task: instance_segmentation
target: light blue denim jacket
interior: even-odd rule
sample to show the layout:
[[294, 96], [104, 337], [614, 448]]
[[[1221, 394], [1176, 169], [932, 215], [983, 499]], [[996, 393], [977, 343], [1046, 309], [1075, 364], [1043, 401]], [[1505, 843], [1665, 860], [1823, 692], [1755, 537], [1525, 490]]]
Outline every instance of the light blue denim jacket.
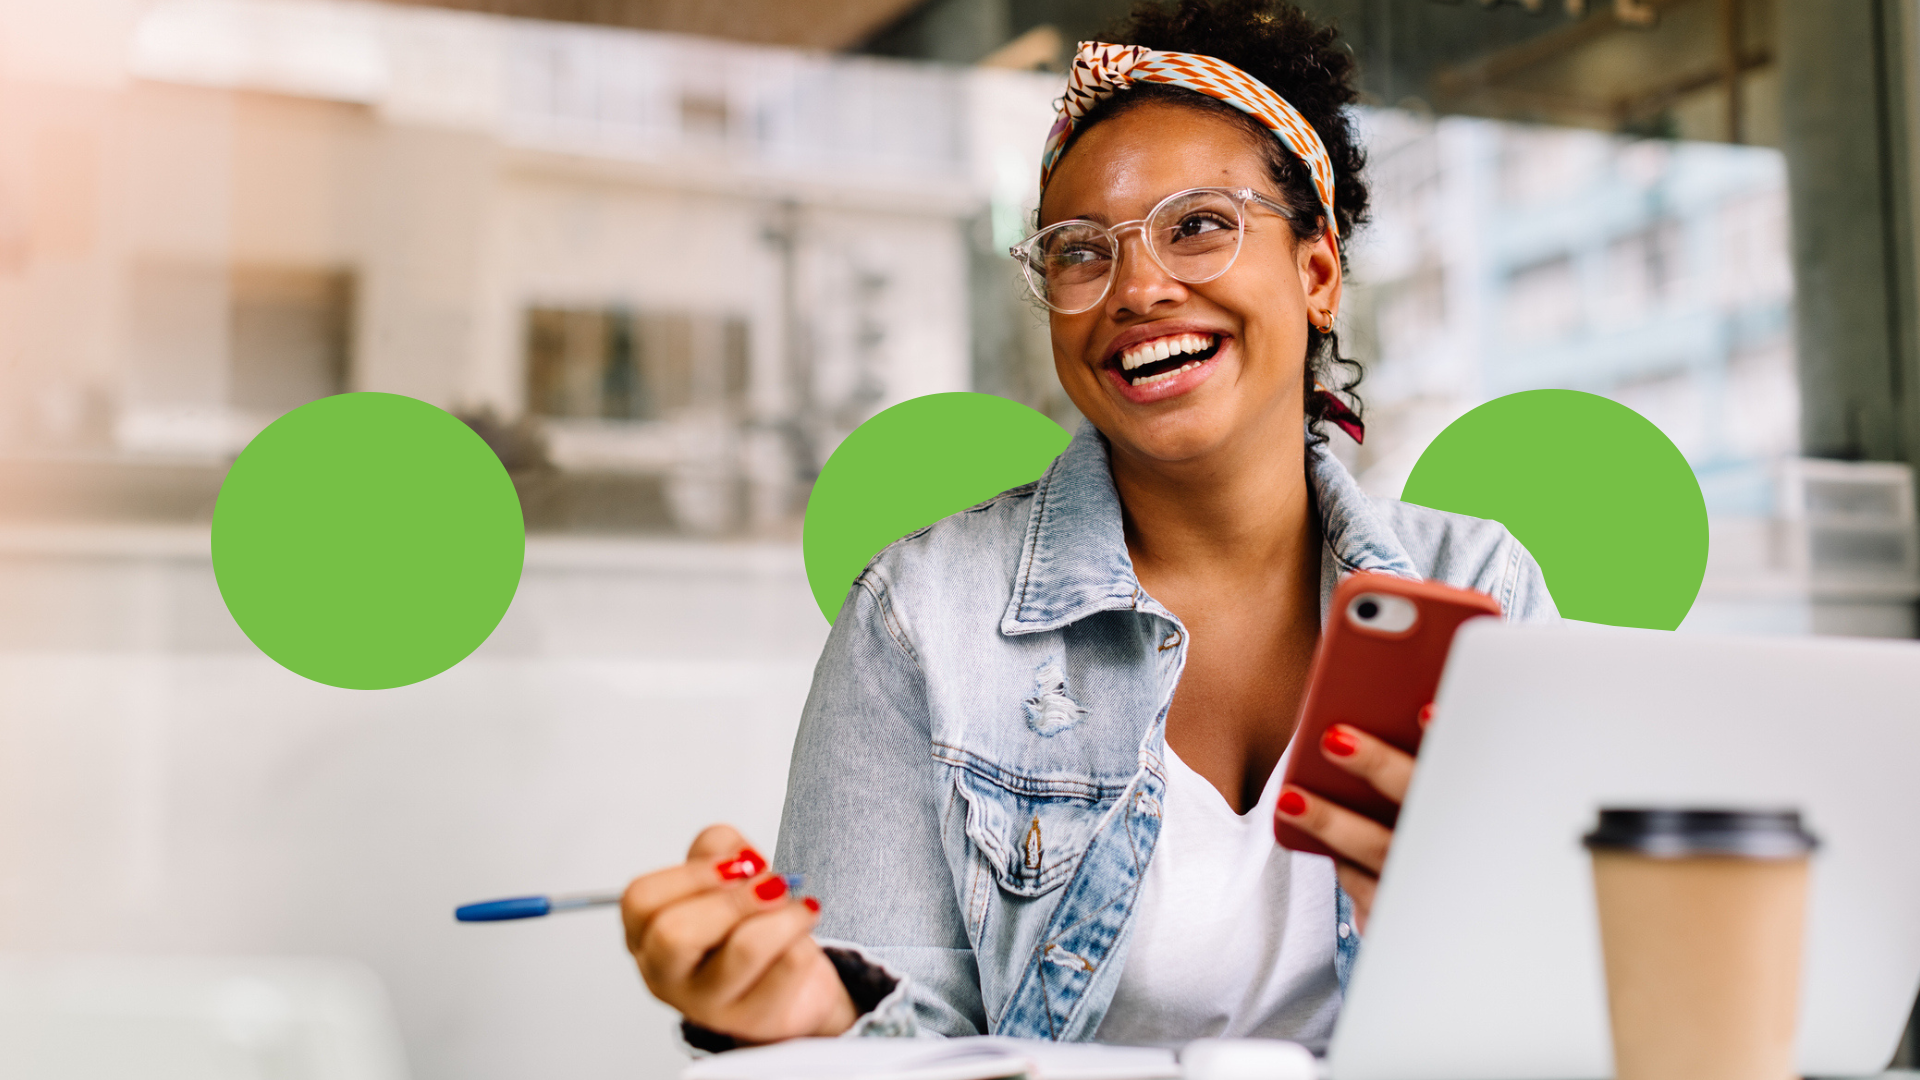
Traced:
[[[1140, 887], [1158, 835], [1165, 787], [1164, 723], [1188, 650], [1182, 622], [1141, 589], [1130, 561], [1104, 439], [1088, 424], [1040, 479], [938, 522], [887, 547], [865, 568], [844, 602], [820, 659], [794, 749], [775, 865], [802, 874], [823, 905], [818, 934], [843, 967], [865, 961], [878, 986], [855, 1034], [999, 1034], [1065, 1040], [1092, 1039], [1119, 983]], [[1556, 617], [1537, 563], [1500, 524], [1366, 496], [1323, 444], [1309, 439], [1306, 468], [1323, 531], [1322, 621], [1338, 576], [1362, 569], [1437, 580], [1494, 595], [1511, 621]], [[1343, 987], [1360, 938], [1337, 935], [1337, 968]], [[1350, 906], [1341, 894], [1337, 921], [1351, 921]]]

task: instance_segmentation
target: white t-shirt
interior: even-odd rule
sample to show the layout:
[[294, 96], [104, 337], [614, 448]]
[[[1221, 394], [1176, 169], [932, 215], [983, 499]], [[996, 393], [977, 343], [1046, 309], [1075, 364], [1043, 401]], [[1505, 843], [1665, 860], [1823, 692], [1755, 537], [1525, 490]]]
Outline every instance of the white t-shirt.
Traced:
[[1169, 1046], [1204, 1037], [1260, 1037], [1290, 1039], [1320, 1053], [1329, 1039], [1341, 998], [1335, 966], [1337, 916], [1333, 860], [1283, 849], [1273, 839], [1272, 820], [1286, 757], [1274, 768], [1256, 805], [1244, 815], [1236, 814], [1220, 793], [1166, 746], [1167, 783], [1160, 834], [1144, 880], [1119, 986], [1095, 1038], [1102, 1042]]

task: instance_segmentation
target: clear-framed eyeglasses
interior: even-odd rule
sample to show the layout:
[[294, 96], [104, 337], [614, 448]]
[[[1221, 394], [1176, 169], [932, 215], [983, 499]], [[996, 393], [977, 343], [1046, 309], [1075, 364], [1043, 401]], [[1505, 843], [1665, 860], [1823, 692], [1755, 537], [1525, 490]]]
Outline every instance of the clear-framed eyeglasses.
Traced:
[[1020, 264], [1031, 293], [1055, 312], [1078, 315], [1102, 303], [1112, 287], [1123, 233], [1140, 228], [1149, 257], [1171, 277], [1186, 284], [1200, 284], [1219, 277], [1232, 267], [1243, 244], [1248, 203], [1256, 203], [1286, 218], [1293, 215], [1285, 206], [1251, 188], [1195, 188], [1173, 193], [1158, 203], [1145, 218], [1106, 226], [1087, 219], [1070, 219], [1047, 227], [1008, 250]]

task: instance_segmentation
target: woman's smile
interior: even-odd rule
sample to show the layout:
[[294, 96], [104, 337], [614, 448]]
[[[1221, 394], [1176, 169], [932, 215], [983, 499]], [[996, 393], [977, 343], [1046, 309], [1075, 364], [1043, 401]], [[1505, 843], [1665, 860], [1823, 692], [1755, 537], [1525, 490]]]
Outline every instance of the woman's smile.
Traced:
[[1210, 378], [1233, 345], [1232, 336], [1210, 331], [1190, 329], [1178, 324], [1148, 323], [1117, 337], [1103, 366], [1107, 379], [1124, 398], [1139, 405], [1163, 401], [1188, 393]]

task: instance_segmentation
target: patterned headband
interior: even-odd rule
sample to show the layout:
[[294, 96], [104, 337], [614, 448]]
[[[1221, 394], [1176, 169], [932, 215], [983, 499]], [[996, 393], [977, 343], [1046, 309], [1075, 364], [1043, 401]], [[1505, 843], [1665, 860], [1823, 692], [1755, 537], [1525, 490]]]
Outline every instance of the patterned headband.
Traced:
[[1076, 124], [1095, 103], [1138, 82], [1162, 83], [1183, 87], [1227, 103], [1259, 120], [1306, 165], [1320, 198], [1328, 226], [1337, 238], [1339, 231], [1333, 208], [1335, 177], [1322, 140], [1302, 115], [1277, 93], [1233, 65], [1209, 56], [1087, 41], [1079, 43], [1057, 118], [1043, 150], [1041, 188], [1045, 187]]

